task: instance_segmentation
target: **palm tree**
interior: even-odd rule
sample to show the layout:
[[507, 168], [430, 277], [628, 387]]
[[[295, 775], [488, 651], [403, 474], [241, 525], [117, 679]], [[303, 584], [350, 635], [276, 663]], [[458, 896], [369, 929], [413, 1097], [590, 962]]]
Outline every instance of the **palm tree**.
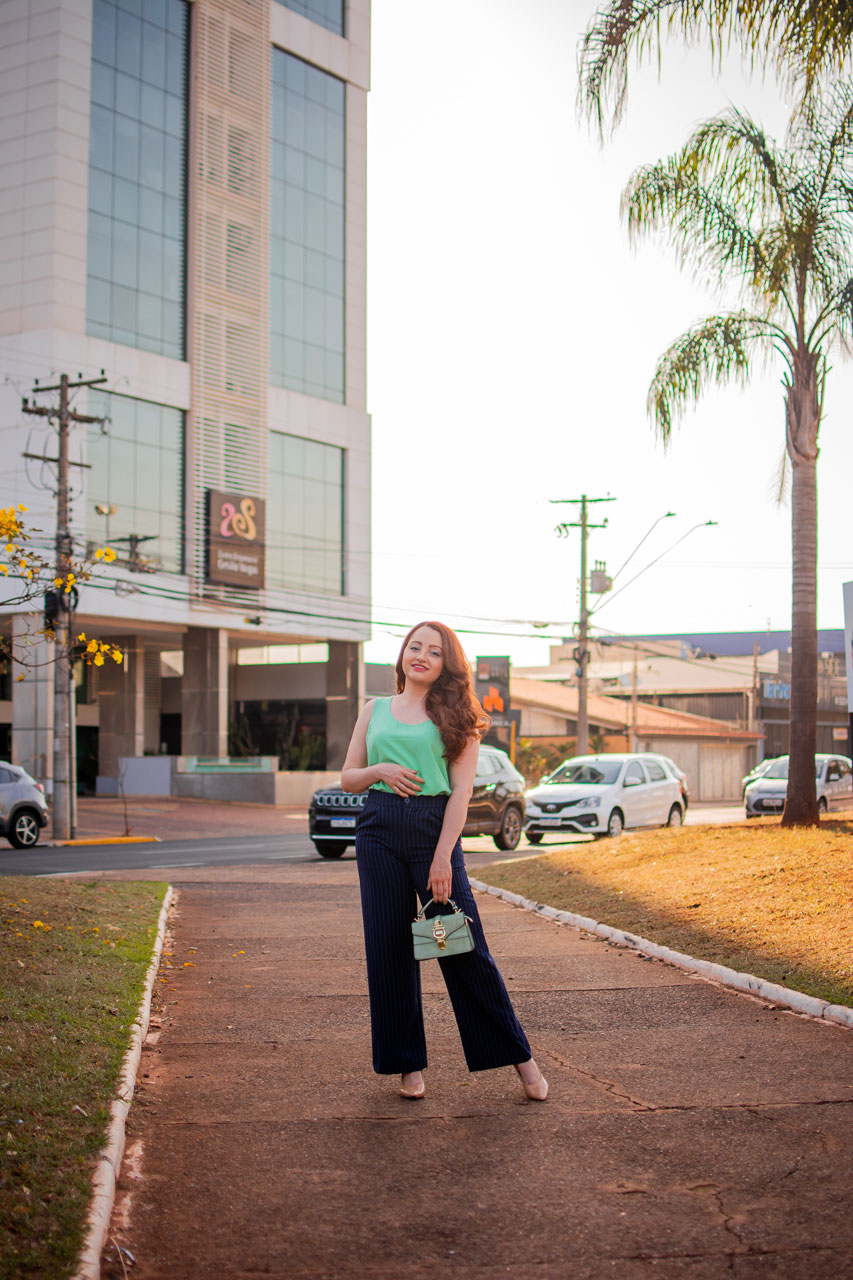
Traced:
[[778, 147], [752, 119], [734, 110], [700, 125], [679, 154], [635, 172], [623, 194], [622, 207], [632, 238], [658, 229], [665, 232], [684, 262], [711, 283], [738, 287], [743, 309], [706, 317], [677, 339], [661, 357], [649, 389], [648, 410], [665, 445], [670, 440], [674, 416], [700, 397], [706, 385], [748, 381], [754, 356], [782, 358], [787, 457], [791, 470], [793, 583], [790, 727], [790, 773], [783, 825], [812, 825], [818, 821], [814, 768], [817, 698], [817, 642], [816, 619], [817, 521], [816, 462], [830, 348], [848, 342], [853, 330], [853, 92], [847, 84], [814, 94], [792, 121], [784, 146]]
[[767, 60], [791, 80], [799, 81], [806, 97], [820, 76], [841, 70], [853, 46], [853, 0], [611, 0], [596, 15], [581, 42], [579, 98], [602, 129], [608, 103], [612, 106], [614, 126], [622, 118], [626, 99], [629, 55], [635, 54], [639, 60], [659, 50], [663, 32], [681, 35], [688, 43], [708, 37], [716, 59], [733, 40], [751, 58], [767, 55]]

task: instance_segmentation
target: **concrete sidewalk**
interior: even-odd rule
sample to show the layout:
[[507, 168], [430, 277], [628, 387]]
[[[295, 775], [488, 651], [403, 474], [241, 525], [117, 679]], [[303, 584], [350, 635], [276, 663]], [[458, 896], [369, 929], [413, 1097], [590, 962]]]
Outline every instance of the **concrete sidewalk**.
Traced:
[[[348, 861], [253, 868], [185, 869], [175, 874], [176, 907], [142, 1062], [111, 1235], [134, 1255], [136, 1280], [242, 1280], [263, 1275], [284, 1279], [536, 1276], [541, 1278], [707, 1280], [730, 1276], [779, 1280], [837, 1280], [853, 1274], [853, 1039], [850, 1031], [782, 1012], [481, 895], [485, 930], [552, 1091], [548, 1104], [527, 1103], [513, 1072], [467, 1073], [437, 965], [423, 965], [430, 1061], [425, 1102], [398, 1099], [394, 1079], [373, 1076], [355, 866]], [[103, 1276], [122, 1277], [113, 1243], [104, 1254]]]

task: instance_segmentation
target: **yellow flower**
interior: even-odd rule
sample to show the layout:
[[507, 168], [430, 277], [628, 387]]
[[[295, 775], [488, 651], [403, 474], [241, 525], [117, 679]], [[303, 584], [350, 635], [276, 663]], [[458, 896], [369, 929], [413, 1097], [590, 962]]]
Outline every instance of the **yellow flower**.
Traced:
[[86, 637], [85, 633], [80, 633], [77, 637], [78, 642], [82, 643], [86, 642]]
[[116, 552], [112, 549], [108, 547], [104, 549], [103, 558], [106, 563], [112, 563], [116, 558]]
[[60, 577], [56, 576], [53, 581], [54, 586], [58, 588], [62, 586], [64, 580]]
[[23, 504], [19, 504], [17, 510], [21, 512], [26, 512], [28, 511], [28, 507], [27, 507]]
[[99, 652], [95, 654], [93, 661], [96, 666], [102, 666], [104, 663], [104, 658], [103, 653]]
[[[87, 646], [87, 653], [97, 653], [99, 648], [99, 643], [95, 638], [89, 640]], [[82, 639], [85, 637], [81, 637], [81, 641]]]
[[8, 567], [5, 565], [0, 565], [0, 572], [1, 572], [6, 576], [8, 576]]
[[95, 553], [95, 560], [101, 560], [104, 555], [104, 548], [98, 548]]
[[117, 649], [114, 649], [111, 655], [116, 662], [116, 663], [121, 664], [123, 661], [123, 655], [121, 651]]

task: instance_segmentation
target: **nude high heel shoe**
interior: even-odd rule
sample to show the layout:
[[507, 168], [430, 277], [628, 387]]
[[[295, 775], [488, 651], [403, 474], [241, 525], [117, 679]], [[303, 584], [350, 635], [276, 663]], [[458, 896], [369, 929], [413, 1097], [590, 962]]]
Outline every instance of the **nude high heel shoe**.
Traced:
[[540, 1068], [539, 1073], [539, 1079], [535, 1082], [531, 1084], [526, 1083], [521, 1076], [517, 1063], [516, 1068], [525, 1093], [528, 1099], [543, 1102], [547, 1099], [549, 1091], [549, 1086]]
[[425, 1095], [425, 1082], [422, 1077], [420, 1084], [416, 1086], [405, 1086], [401, 1085], [399, 1093], [402, 1098], [409, 1100], [417, 1100], [422, 1099]]

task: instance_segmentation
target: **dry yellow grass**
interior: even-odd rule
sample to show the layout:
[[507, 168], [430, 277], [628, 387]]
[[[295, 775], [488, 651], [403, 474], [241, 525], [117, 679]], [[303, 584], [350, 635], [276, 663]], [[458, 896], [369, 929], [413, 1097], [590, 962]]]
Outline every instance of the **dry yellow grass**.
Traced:
[[497, 863], [476, 872], [480, 879], [548, 905], [582, 914], [686, 953], [755, 974], [836, 1003], [853, 1004], [853, 821], [846, 816], [824, 820], [818, 829], [784, 830], [774, 821], [763, 821], [740, 826], [668, 828], [629, 833], [618, 839], [561, 847], [539, 857]]

